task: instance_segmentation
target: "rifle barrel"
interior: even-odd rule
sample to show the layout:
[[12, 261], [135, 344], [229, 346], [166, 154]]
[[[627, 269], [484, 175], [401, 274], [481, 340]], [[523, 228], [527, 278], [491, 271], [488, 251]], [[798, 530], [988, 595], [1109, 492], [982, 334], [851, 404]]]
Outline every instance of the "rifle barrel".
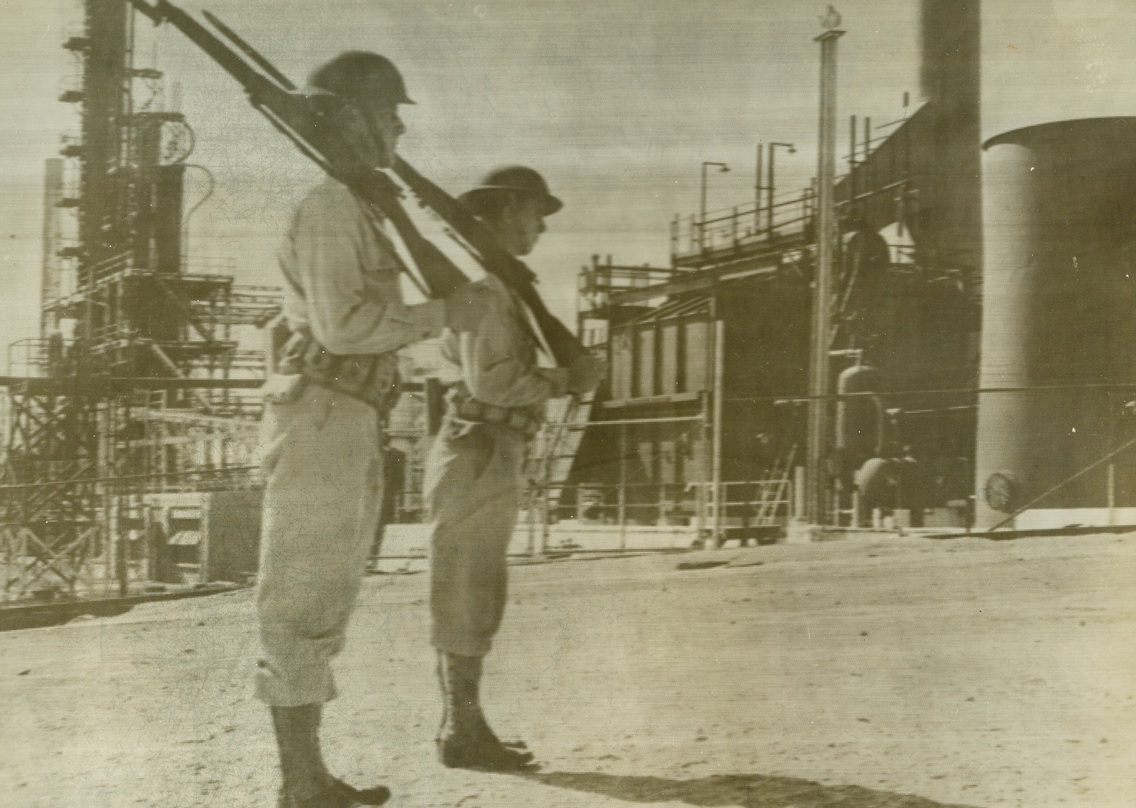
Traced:
[[256, 65], [263, 70], [285, 90], [292, 91], [297, 89], [296, 85], [292, 82], [250, 44], [208, 10], [202, 10], [202, 15]]

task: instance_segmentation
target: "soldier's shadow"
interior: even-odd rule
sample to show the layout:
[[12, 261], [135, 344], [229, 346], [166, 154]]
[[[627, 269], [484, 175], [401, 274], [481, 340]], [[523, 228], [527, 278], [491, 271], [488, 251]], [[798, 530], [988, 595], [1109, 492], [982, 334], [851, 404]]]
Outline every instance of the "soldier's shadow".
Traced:
[[598, 794], [629, 802], [644, 803], [679, 802], [694, 806], [740, 806], [744, 808], [871, 808], [974, 808], [970, 806], [942, 803], [918, 796], [877, 790], [854, 785], [831, 786], [796, 778], [749, 774], [717, 775], [687, 780], [679, 780], [648, 776], [634, 776], [589, 772], [534, 772], [522, 775], [527, 779], [554, 787]]

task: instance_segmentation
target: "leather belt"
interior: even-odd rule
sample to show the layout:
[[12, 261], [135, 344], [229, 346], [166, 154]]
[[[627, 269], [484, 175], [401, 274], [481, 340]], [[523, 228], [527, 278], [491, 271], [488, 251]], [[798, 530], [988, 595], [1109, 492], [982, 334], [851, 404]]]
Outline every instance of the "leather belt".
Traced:
[[462, 382], [452, 386], [446, 396], [451, 415], [458, 420], [477, 423], [490, 423], [501, 424], [529, 438], [535, 436], [543, 422], [543, 413], [535, 406], [517, 407], [504, 407], [488, 404], [473, 397]]
[[401, 382], [398, 370], [397, 353], [340, 355], [331, 353], [316, 341], [308, 328], [300, 328], [294, 332], [283, 348], [277, 372], [283, 374], [300, 374], [310, 381], [347, 394], [372, 406], [382, 415], [388, 414], [398, 401], [401, 391]]

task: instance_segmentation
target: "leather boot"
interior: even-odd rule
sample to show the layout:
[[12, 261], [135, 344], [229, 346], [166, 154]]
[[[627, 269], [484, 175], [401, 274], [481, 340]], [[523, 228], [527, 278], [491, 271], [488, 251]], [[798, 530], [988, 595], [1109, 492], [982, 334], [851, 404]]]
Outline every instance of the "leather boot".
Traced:
[[352, 808], [356, 806], [382, 805], [390, 799], [390, 791], [382, 786], [364, 790], [358, 790], [335, 778], [329, 773], [323, 760], [319, 742], [319, 730], [322, 708], [318, 703], [296, 707], [270, 707], [280, 755], [283, 783], [278, 804], [280, 808]]
[[438, 672], [443, 694], [443, 720], [437, 741], [440, 760], [446, 767], [474, 769], [489, 771], [525, 771], [535, 768], [532, 755], [519, 743], [505, 744], [495, 735], [485, 719], [479, 703], [479, 692], [482, 669], [481, 657], [469, 657], [447, 653], [439, 653]]

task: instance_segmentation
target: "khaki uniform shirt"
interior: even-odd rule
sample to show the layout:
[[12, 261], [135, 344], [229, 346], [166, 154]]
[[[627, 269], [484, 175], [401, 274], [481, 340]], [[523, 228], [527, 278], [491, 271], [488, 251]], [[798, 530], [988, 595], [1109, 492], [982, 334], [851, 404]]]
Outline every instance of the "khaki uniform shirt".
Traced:
[[293, 331], [306, 325], [320, 344], [332, 354], [384, 354], [439, 333], [445, 324], [445, 301], [436, 300], [410, 306], [403, 302], [395, 250], [387, 235], [369, 217], [349, 189], [334, 179], [326, 178], [299, 204], [278, 257], [286, 282], [283, 311]]
[[501, 280], [494, 276], [488, 275], [477, 283], [486, 287], [493, 293], [489, 310], [476, 331], [457, 334], [447, 330], [442, 340], [442, 355], [450, 367], [444, 379], [451, 382], [463, 380], [473, 398], [486, 404], [501, 407], [542, 407], [548, 399], [565, 395], [567, 390], [567, 369], [539, 367], [537, 349], [523, 305]]

